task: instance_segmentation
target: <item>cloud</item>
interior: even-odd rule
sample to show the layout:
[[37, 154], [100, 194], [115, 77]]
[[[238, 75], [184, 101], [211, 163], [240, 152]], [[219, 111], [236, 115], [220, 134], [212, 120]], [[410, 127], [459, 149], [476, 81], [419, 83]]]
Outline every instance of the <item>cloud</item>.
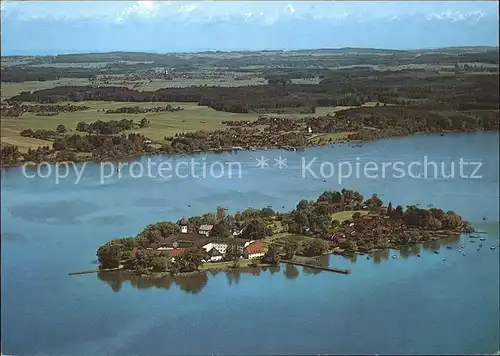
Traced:
[[477, 21], [484, 17], [485, 17], [485, 13], [481, 11], [474, 11], [466, 12], [456, 11], [452, 11], [448, 9], [448, 10], [438, 13], [430, 13], [427, 17], [428, 20], [447, 20], [452, 22], [463, 21]]
[[194, 11], [197, 7], [197, 5], [195, 4], [184, 4], [186, 5], [182, 5], [177, 8], [177, 12], [184, 13], [190, 13]]
[[87, 20], [112, 23], [123, 23], [129, 20], [159, 21], [164, 20], [194, 23], [240, 21], [260, 23], [271, 25], [283, 21], [306, 20], [322, 20], [334, 22], [347, 21], [367, 22], [380, 21], [392, 21], [404, 18], [414, 18], [452, 22], [461, 21], [477, 21], [485, 17], [496, 16], [498, 8], [496, 2], [472, 1], [453, 2], [402, 1], [380, 2], [371, 1], [339, 2], [329, 2], [297, 1], [285, 4], [274, 1], [198, 1], [194, 2], [174, 1], [141, 1], [91, 1], [69, 2], [44, 1], [2, 2], [2, 20], [6, 18], [13, 21], [20, 21], [34, 19], [47, 19], [57, 21]]
[[296, 10], [295, 9], [291, 4], [287, 4], [285, 7], [285, 11], [286, 10], [289, 12], [293, 14], [293, 12], [294, 14]]

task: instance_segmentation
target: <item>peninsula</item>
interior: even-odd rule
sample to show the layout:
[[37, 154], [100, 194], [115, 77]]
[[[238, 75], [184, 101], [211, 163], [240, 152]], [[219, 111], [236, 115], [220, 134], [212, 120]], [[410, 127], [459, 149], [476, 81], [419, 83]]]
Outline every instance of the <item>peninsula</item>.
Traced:
[[101, 269], [122, 269], [141, 274], [164, 273], [178, 274], [203, 270], [233, 268], [248, 266], [277, 265], [281, 260], [314, 264], [314, 258], [329, 253], [348, 255], [390, 248], [394, 249], [474, 231], [469, 223], [452, 211], [445, 212], [438, 208], [423, 209], [411, 205], [405, 209], [400, 205], [393, 207], [391, 202], [386, 207], [376, 193], [366, 199], [358, 192], [344, 189], [340, 191], [326, 191], [314, 201], [301, 200], [293, 211], [284, 213], [275, 212], [270, 206], [260, 209], [249, 208], [233, 215], [227, 214], [226, 209], [218, 207], [216, 212], [182, 219], [176, 222], [159, 222], [148, 226], [135, 237], [114, 239], [98, 248], [97, 255]]

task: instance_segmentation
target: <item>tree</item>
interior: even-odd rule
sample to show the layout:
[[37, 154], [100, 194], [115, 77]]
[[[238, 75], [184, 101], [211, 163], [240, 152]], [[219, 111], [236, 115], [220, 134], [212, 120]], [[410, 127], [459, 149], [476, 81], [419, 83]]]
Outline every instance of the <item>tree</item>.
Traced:
[[230, 261], [238, 261], [241, 255], [242, 254], [238, 251], [238, 247], [237, 246], [233, 244], [229, 244], [226, 250], [225, 260]]
[[264, 207], [266, 208], [261, 209], [261, 216], [267, 218], [269, 218], [275, 215], [276, 214], [274, 210], [273, 209], [269, 207]]
[[317, 256], [321, 255], [327, 251], [329, 247], [329, 244], [325, 241], [321, 239], [316, 238], [307, 243], [304, 249], [304, 251], [305, 255], [310, 256]]
[[387, 215], [390, 216], [391, 216], [393, 211], [392, 202], [389, 202], [387, 209]]
[[391, 218], [396, 220], [400, 220], [404, 218], [404, 211], [402, 206], [400, 205], [399, 204], [396, 208], [396, 209], [393, 210]]
[[174, 261], [169, 264], [168, 267], [173, 274], [197, 271], [202, 264], [203, 254], [201, 250], [193, 248], [194, 249], [187, 249], [181, 254], [175, 257]]
[[267, 252], [266, 253], [263, 258], [264, 262], [271, 264], [278, 264], [279, 262], [279, 256], [277, 251], [277, 247], [271, 244], [269, 247]]
[[311, 231], [314, 236], [322, 238], [329, 238], [332, 232], [331, 229], [331, 220], [329, 216], [312, 213], [310, 216], [311, 222], [310, 221], [311, 227]]
[[76, 130], [82, 132], [87, 132], [89, 127], [89, 125], [87, 123], [83, 122], [79, 122], [77, 125]]
[[306, 200], [305, 199], [301, 200], [298, 204], [297, 203], [296, 210], [304, 210], [308, 208], [309, 206], [309, 202]]
[[155, 272], [163, 272], [167, 270], [167, 262], [166, 258], [159, 256], [156, 257], [155, 256], [151, 262], [152, 271], [153, 270]]
[[449, 229], [455, 229], [460, 226], [461, 226], [462, 222], [460, 217], [456, 213], [452, 211], [448, 211], [444, 216], [442, 220], [442, 224], [444, 228]]
[[247, 225], [243, 231], [241, 235], [242, 238], [250, 240], [258, 240], [266, 237], [271, 235], [272, 231], [267, 226], [261, 219], [252, 219]]
[[56, 129], [56, 132], [60, 134], [65, 133], [66, 131], [66, 129], [64, 125], [60, 124], [59, 124]]
[[433, 230], [438, 230], [442, 228], [442, 224], [440, 220], [434, 217], [431, 217], [428, 222], [428, 227]]
[[361, 213], [359, 212], [355, 212], [352, 216], [352, 217], [354, 220], [358, 220], [361, 216]]
[[166, 222], [161, 222], [149, 225], [136, 237], [146, 239], [150, 244], [161, 240], [165, 238], [175, 234], [179, 232], [179, 226], [176, 224], [171, 222], [165, 221]]
[[299, 209], [294, 212], [293, 216], [293, 220], [295, 224], [296, 227], [295, 232], [302, 234], [310, 227], [310, 214], [306, 211], [303, 209]]
[[289, 260], [293, 259], [293, 258], [297, 251], [299, 247], [298, 243], [294, 241], [292, 241], [286, 240], [283, 248], [284, 256], [285, 259]]
[[33, 137], [35, 133], [34, 132], [33, 130], [28, 128], [29, 129], [24, 130], [20, 132], [20, 136], [27, 137]]
[[120, 265], [122, 253], [121, 248], [123, 247], [115, 240], [113, 240], [99, 247], [97, 254], [98, 260], [100, 264], [100, 267], [105, 269], [110, 268], [118, 268]]
[[228, 237], [232, 234], [231, 233], [230, 229], [226, 220], [221, 220], [214, 224], [212, 229], [209, 234], [212, 237], [223, 238]]
[[365, 202], [365, 203], [369, 208], [371, 210], [378, 210], [383, 204], [382, 200], [379, 198], [377, 194], [372, 194], [372, 197]]
[[144, 116], [143, 120], [142, 118], [139, 124], [139, 127], [142, 128], [148, 127], [150, 123], [149, 120], [147, 120]]

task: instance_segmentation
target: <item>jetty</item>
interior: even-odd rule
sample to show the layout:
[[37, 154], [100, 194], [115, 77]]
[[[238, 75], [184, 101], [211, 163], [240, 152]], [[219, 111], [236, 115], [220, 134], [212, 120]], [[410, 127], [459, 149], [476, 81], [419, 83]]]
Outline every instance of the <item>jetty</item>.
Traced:
[[95, 269], [69, 273], [69, 275], [76, 275], [89, 274], [103, 272], [115, 271], [122, 270], [123, 268], [123, 266], [121, 266], [117, 268], [103, 269]]
[[290, 260], [286, 260], [280, 259], [279, 262], [289, 264], [312, 268], [315, 269], [328, 271], [336, 273], [347, 274], [351, 274], [350, 270], [346, 269], [332, 267], [328, 267], [311, 264], [296, 261]]

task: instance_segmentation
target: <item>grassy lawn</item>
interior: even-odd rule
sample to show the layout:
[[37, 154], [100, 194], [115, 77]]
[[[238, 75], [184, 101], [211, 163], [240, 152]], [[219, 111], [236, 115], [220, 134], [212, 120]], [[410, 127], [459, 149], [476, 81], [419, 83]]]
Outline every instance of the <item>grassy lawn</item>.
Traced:
[[[230, 76], [218, 78], [194, 78], [190, 79], [180, 78], [176, 78], [171, 80], [155, 79], [149, 82], [149, 80], [127, 81], [121, 76], [113, 76], [108, 84], [98, 83], [102, 86], [120, 86], [141, 91], [152, 91], [164, 88], [176, 87], [178, 88], [194, 86], [209, 86], [232, 87], [256, 85], [266, 85], [267, 81], [263, 78], [246, 78], [241, 80], [237, 80]], [[43, 81], [32, 81], [17, 83], [12, 83], [8, 82], [2, 83], [1, 94], [1, 98], [5, 99], [16, 95], [23, 91], [32, 91], [53, 88], [59, 86], [87, 86], [92, 84], [85, 78], [60, 78], [59, 80]]]
[[[254, 120], [258, 118], [258, 114], [239, 114], [223, 112], [219, 112], [207, 107], [199, 106], [195, 103], [179, 103], [145, 102], [145, 103], [85, 101], [71, 104], [90, 106], [89, 110], [74, 112], [61, 113], [55, 116], [37, 116], [33, 113], [26, 113], [19, 117], [13, 118], [1, 117], [1, 142], [5, 144], [18, 145], [21, 151], [46, 145], [52, 146], [51, 142], [22, 137], [18, 134], [27, 128], [53, 130], [61, 123], [69, 130], [75, 131], [78, 122], [92, 122], [98, 120], [107, 121], [111, 120], [132, 119], [138, 123], [145, 116], [150, 122], [150, 127], [128, 131], [140, 133], [154, 140], [163, 140], [165, 136], [173, 136], [177, 133], [204, 130], [210, 131], [227, 127], [220, 122], [227, 120]], [[101, 110], [113, 109], [128, 106], [137, 106], [145, 108], [157, 106], [164, 106], [168, 104], [183, 107], [184, 111], [137, 114], [106, 114]]]
[[[203, 264], [200, 268], [200, 270], [221, 269], [230, 269], [233, 264], [232, 260], [227, 262], [208, 262]], [[252, 262], [252, 260], [248, 259], [243, 259], [239, 260], [239, 267], [249, 267], [249, 266]]]
[[[173, 136], [177, 133], [201, 130], [211, 131], [226, 128], [221, 121], [230, 120], [254, 121], [258, 118], [261, 114], [242, 114], [217, 111], [207, 107], [199, 106], [195, 103], [159, 102], [137, 102], [85, 101], [70, 103], [73, 105], [83, 105], [91, 108], [84, 111], [61, 113], [55, 116], [37, 116], [33, 113], [26, 113], [19, 117], [1, 117], [1, 144], [16, 145], [22, 151], [47, 145], [51, 146], [53, 142], [22, 137], [18, 134], [22, 131], [29, 128], [34, 130], [38, 129], [53, 130], [60, 124], [65, 125], [69, 133], [79, 133], [75, 131], [78, 122], [92, 122], [99, 120], [107, 121], [111, 120], [132, 119], [138, 123], [145, 116], [150, 122], [150, 127], [132, 130], [124, 133], [134, 132], [142, 134], [154, 140], [162, 140], [166, 137]], [[125, 107], [138, 106], [142, 108], [149, 108], [157, 106], [164, 106], [169, 105], [182, 107], [184, 110], [176, 112], [166, 112], [138, 114], [105, 114], [104, 110]], [[319, 116], [339, 111], [339, 107], [334, 108], [318, 108], [315, 115]], [[298, 118], [311, 115], [305, 114], [287, 114], [278, 116]], [[341, 137], [346, 134], [321, 134], [320, 138], [330, 135]], [[24, 85], [27, 83], [15, 83], [14, 85]], [[36, 82], [42, 84], [46, 86], [47, 82]], [[62, 101], [62, 105], [67, 104]], [[2, 93], [4, 89], [2, 84]]]
[[351, 219], [353, 214], [357, 212], [358, 212], [362, 215], [365, 215], [369, 212], [365, 211], [342, 211], [344, 212], [340, 212], [332, 214], [331, 215], [331, 219], [333, 220], [337, 220], [341, 222], [342, 222], [346, 220]]
[[317, 144], [329, 142], [330, 140], [335, 141], [340, 140], [344, 140], [348, 138], [348, 135], [353, 133], [355, 132], [342, 132], [338, 133], [329, 133], [319, 134], [315, 135], [308, 140], [313, 143]]
[[296, 242], [300, 244], [304, 244], [310, 241], [315, 238], [291, 233], [278, 233], [280, 234], [275, 234], [262, 240], [261, 241], [262, 245], [267, 249], [271, 243], [272, 243], [280, 247], [284, 245], [286, 241], [292, 241]]

